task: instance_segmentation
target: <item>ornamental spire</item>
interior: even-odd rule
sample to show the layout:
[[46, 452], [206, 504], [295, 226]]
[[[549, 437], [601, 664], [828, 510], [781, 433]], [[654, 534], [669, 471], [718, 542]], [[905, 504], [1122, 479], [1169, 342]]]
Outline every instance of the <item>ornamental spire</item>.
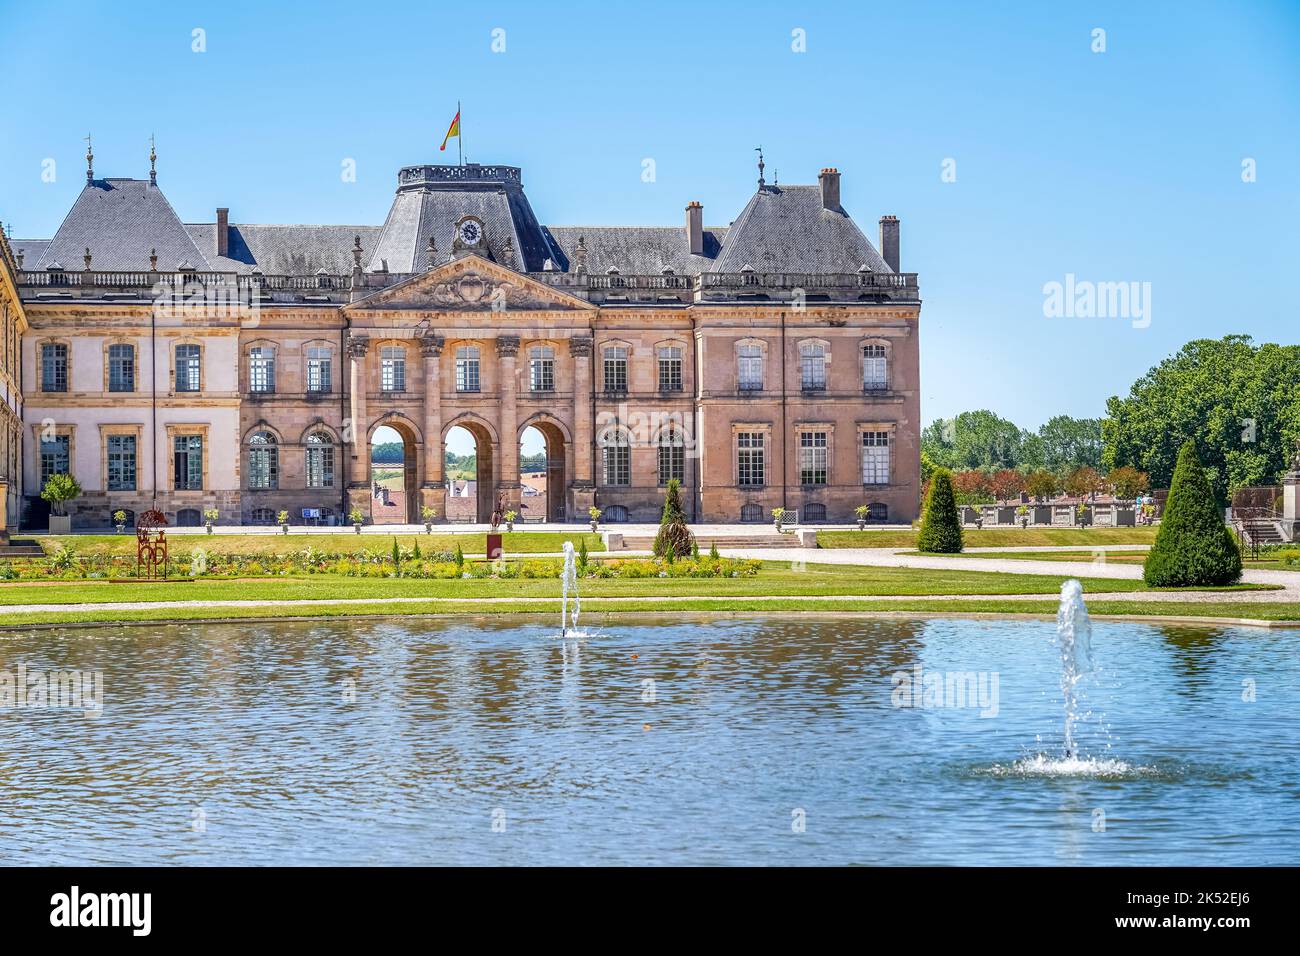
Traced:
[[155, 137], [151, 133], [150, 142], [150, 153], [149, 157], [151, 166], [150, 171], [150, 184], [156, 186], [156, 160]]
[[758, 186], [761, 191], [765, 185], [763, 173], [765, 167], [761, 145], [755, 148], [758, 155]]
[[93, 180], [94, 176], [93, 171], [93, 156], [91, 135], [89, 132], [85, 140], [87, 143], [87, 151], [86, 155], [87, 167], [87, 183], [90, 184]]

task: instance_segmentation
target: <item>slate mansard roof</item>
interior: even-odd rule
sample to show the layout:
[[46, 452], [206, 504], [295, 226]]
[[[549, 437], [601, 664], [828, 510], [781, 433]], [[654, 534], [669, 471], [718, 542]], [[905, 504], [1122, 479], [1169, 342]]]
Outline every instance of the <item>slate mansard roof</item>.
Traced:
[[425, 271], [431, 235], [441, 263], [453, 254], [457, 223], [468, 214], [483, 222], [487, 257], [520, 272], [576, 271], [579, 261], [589, 274], [657, 275], [669, 271], [684, 276], [709, 272], [818, 273], [892, 272], [891, 268], [845, 210], [825, 207], [819, 185], [761, 185], [730, 227], [703, 227], [703, 254], [691, 254], [685, 226], [545, 226], [539, 223], [524, 192], [518, 167], [469, 165], [463, 166], [412, 166], [399, 171], [397, 194], [382, 225], [264, 225], [229, 222], [226, 255], [217, 255], [217, 223], [182, 223], [160, 188], [148, 180], [108, 179], [88, 181], [52, 240], [12, 240], [14, 251], [24, 255], [23, 269], [38, 272], [56, 264], [70, 272], [81, 270], [87, 246], [96, 271], [148, 271], [151, 249], [156, 253], [160, 272], [189, 266], [197, 270], [278, 275], [348, 274], [352, 270], [354, 237], [361, 238], [363, 269], [401, 274]]

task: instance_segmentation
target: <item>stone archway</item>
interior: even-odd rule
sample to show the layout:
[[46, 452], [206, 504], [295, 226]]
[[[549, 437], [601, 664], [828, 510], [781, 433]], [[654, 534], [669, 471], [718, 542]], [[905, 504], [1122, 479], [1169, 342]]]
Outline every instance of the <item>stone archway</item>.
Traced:
[[419, 465], [423, 440], [415, 425], [398, 415], [388, 415], [373, 423], [367, 434], [366, 455], [372, 456], [376, 433], [383, 429], [389, 429], [398, 436], [402, 444], [402, 459], [400, 465], [402, 480], [400, 499], [395, 503], [391, 497], [383, 498], [376, 490], [380, 483], [375, 480], [373, 467], [367, 471], [369, 478], [367, 493], [371, 523], [402, 524], [419, 522]]
[[539, 413], [523, 423], [519, 431], [519, 439], [522, 443], [524, 432], [533, 428], [542, 436], [545, 446], [546, 463], [545, 476], [545, 522], [562, 523], [566, 521], [567, 475], [571, 474], [571, 463], [567, 459], [572, 450], [572, 444], [567, 430], [561, 422], [544, 413]]
[[[475, 484], [473, 521], [482, 524], [489, 523], [496, 503], [496, 472], [494, 458], [495, 434], [490, 425], [470, 414], [464, 414], [447, 423], [442, 433], [442, 451], [445, 460], [448, 435], [455, 429], [459, 428], [469, 433], [475, 443]], [[458, 520], [458, 503], [452, 500], [461, 489], [456, 479], [447, 475], [445, 498], [443, 513], [449, 521]]]

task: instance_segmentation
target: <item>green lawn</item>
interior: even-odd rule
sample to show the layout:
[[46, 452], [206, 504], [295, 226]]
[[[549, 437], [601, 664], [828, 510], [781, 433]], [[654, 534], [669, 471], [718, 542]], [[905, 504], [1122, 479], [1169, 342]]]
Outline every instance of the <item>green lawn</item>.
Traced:
[[[391, 552], [394, 535], [347, 532], [326, 534], [174, 534], [168, 537], [173, 556], [200, 548], [212, 553], [235, 554], [282, 554], [310, 547], [318, 551], [349, 554], [363, 551], [386, 554]], [[604, 551], [601, 535], [575, 530], [571, 532], [502, 532], [504, 548], [507, 554], [529, 554], [561, 551], [565, 540], [571, 540], [575, 547], [585, 538], [589, 552]], [[70, 547], [80, 556], [116, 555], [135, 558], [136, 540], [133, 534], [117, 535], [90, 535], [33, 536], [48, 555], [61, 545]], [[432, 534], [396, 534], [401, 547], [410, 548], [417, 539], [422, 552], [441, 551], [454, 552], [458, 542], [466, 554], [484, 554], [486, 545], [484, 533], [436, 531]]]
[[[495, 597], [559, 599], [561, 585], [557, 579], [485, 579], [435, 580], [349, 577], [319, 574], [265, 579], [202, 579], [187, 583], [116, 583], [81, 580], [43, 583], [0, 583], [0, 605], [38, 604], [117, 603], [138, 601], [295, 600], [389, 597], [466, 598]], [[798, 570], [783, 562], [766, 562], [756, 578], [703, 578], [585, 579], [581, 585], [583, 596], [638, 596], [859, 595], [1044, 594], [1058, 592], [1065, 577], [1049, 575], [999, 575], [973, 571], [814, 565]], [[1087, 591], [1145, 591], [1141, 581], [1085, 580]]]
[[[963, 530], [963, 539], [966, 547], [1020, 547], [1077, 545], [1084, 546], [1103, 546], [1107, 544], [1150, 544], [1154, 541], [1157, 529], [1153, 527], [1135, 528], [1050, 528]], [[818, 532], [818, 545], [824, 548], [900, 548], [915, 547], [917, 531], [913, 530], [822, 531]]]
[[[990, 600], [954, 602], [919, 599], [895, 602], [828, 600], [820, 601], [748, 601], [743, 598], [700, 599], [669, 603], [602, 601], [584, 607], [583, 622], [598, 626], [606, 613], [655, 611], [677, 613], [696, 611], [733, 613], [812, 612], [971, 614], [1051, 616], [1057, 611], [1055, 601], [1024, 601]], [[81, 623], [247, 619], [411, 616], [425, 614], [471, 614], [485, 610], [457, 602], [431, 600], [388, 608], [372, 605], [313, 605], [235, 609], [195, 607], [179, 609], [105, 610], [7, 615], [3, 626]], [[1235, 620], [1300, 622], [1300, 605], [1293, 603], [1224, 604], [1191, 602], [1145, 603], [1118, 601], [1092, 601], [1088, 605], [1093, 616], [1225, 618]], [[491, 609], [491, 613], [556, 615], [556, 601], [527, 600]]]
[[[1112, 564], [1142, 565], [1146, 561], [1147, 551], [1120, 551], [1106, 550], [1103, 545], [1097, 549], [1044, 552], [1021, 551], [993, 552], [967, 552], [944, 556], [977, 559], [998, 559], [1067, 562], [1094, 562], [1098, 549], [1105, 552], [1105, 563]], [[1266, 558], [1256, 560], [1244, 559], [1243, 566], [1247, 568], [1300, 571], [1300, 566], [1289, 564], [1282, 558]], [[921, 552], [912, 551], [903, 553], [920, 555]]]

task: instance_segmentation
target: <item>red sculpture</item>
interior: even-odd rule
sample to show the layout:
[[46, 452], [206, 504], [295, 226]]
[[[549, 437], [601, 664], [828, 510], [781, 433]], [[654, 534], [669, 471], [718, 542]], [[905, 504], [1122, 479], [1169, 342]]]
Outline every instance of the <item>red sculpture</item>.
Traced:
[[166, 579], [168, 546], [163, 528], [167, 525], [165, 515], [157, 510], [149, 510], [142, 515], [137, 522], [137, 578], [151, 580]]

